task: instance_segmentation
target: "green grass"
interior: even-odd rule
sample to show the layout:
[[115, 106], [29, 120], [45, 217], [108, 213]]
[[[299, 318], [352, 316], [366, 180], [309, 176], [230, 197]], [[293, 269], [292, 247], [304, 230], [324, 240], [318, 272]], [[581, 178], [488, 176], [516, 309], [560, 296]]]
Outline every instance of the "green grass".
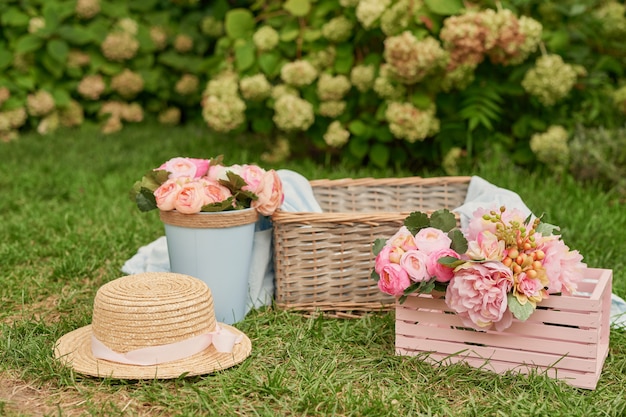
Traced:
[[[617, 416], [626, 413], [624, 372], [626, 368], [626, 335], [618, 329], [611, 330], [610, 352], [596, 391], [580, 390], [541, 375], [498, 375], [461, 365], [434, 367], [419, 359], [394, 356], [394, 313], [370, 314], [358, 319], [307, 318], [299, 314], [266, 308], [253, 312], [236, 326], [247, 333], [253, 342], [252, 356], [239, 366], [208, 376], [168, 381], [110, 381], [82, 377], [61, 366], [53, 359], [52, 347], [60, 335], [90, 322], [93, 298], [97, 289], [104, 283], [121, 276], [120, 267], [137, 249], [164, 234], [157, 213], [140, 213], [128, 198], [129, 187], [147, 170], [175, 155], [206, 157], [225, 154], [227, 163], [259, 162], [263, 146], [252, 138], [223, 139], [210, 134], [202, 125], [171, 128], [146, 124], [126, 127], [120, 134], [106, 137], [93, 130], [60, 132], [51, 136], [26, 135], [18, 141], [0, 145], [0, 280], [0, 385], [10, 388], [0, 389], [0, 415], [225, 415], [454, 416]], [[565, 242], [582, 253], [589, 266], [614, 269], [614, 292], [625, 297], [626, 211], [616, 197], [593, 186], [582, 187], [570, 178], [511, 169], [500, 156], [490, 158], [468, 174], [481, 176], [499, 186], [517, 191], [535, 214], [545, 213], [544, 220], [561, 226]], [[297, 170], [309, 178], [427, 175], [434, 173], [377, 171], [336, 166], [318, 166], [309, 161], [290, 161], [277, 167]]]

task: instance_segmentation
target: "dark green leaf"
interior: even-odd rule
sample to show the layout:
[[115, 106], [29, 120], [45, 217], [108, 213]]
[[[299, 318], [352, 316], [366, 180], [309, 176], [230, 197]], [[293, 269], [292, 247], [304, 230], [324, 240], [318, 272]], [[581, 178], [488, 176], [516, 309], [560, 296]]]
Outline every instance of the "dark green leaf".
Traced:
[[414, 235], [422, 229], [430, 226], [430, 220], [427, 214], [422, 212], [417, 211], [412, 213], [404, 220], [404, 224], [410, 232]]
[[152, 191], [145, 188], [141, 188], [140, 192], [136, 196], [136, 203], [138, 207], [142, 212], [146, 212], [157, 208], [156, 199]]
[[448, 236], [452, 241], [451, 245], [451, 249], [457, 253], [462, 254], [466, 252], [468, 248], [468, 244], [467, 240], [461, 231], [457, 228], [451, 230], [448, 234]]
[[60, 64], [63, 65], [66, 63], [68, 52], [69, 54], [69, 48], [68, 44], [64, 41], [59, 39], [53, 39], [47, 43], [46, 47], [47, 51], [52, 58]]
[[516, 297], [512, 294], [508, 294], [507, 299], [509, 309], [515, 318], [521, 321], [527, 320], [534, 311], [535, 307], [529, 302], [524, 303], [526, 304], [521, 304]]
[[16, 7], [10, 7], [7, 11], [3, 12], [0, 21], [3, 26], [24, 27], [28, 26], [30, 19], [28, 15], [22, 12]]
[[62, 25], [57, 31], [60, 37], [73, 44], [78, 45], [84, 45], [89, 43], [94, 40], [90, 31], [81, 26], [76, 26]]
[[364, 158], [367, 154], [369, 150], [369, 143], [365, 140], [361, 140], [358, 138], [354, 138], [348, 143], [348, 147], [351, 154], [356, 157], [360, 159], [360, 158]]
[[444, 232], [448, 232], [457, 226], [457, 223], [455, 215], [447, 209], [441, 209], [433, 212], [430, 218], [430, 223], [432, 227], [442, 230]]
[[375, 240], [372, 247], [372, 251], [375, 256], [377, 256], [386, 244], [386, 239], [380, 238], [379, 238]]
[[374, 281], [378, 282], [380, 279], [380, 277], [378, 273], [374, 270], [373, 269], [370, 276]]
[[389, 161], [390, 155], [390, 151], [388, 147], [380, 143], [374, 143], [370, 149], [369, 154], [369, 158], [372, 163], [377, 166], [382, 168], [386, 167]]
[[442, 265], [444, 265], [451, 268], [455, 268], [460, 265], [461, 265], [466, 262], [466, 261], [450, 256], [445, 256], [441, 258], [439, 258], [437, 262]]
[[16, 53], [23, 54], [31, 52], [38, 50], [42, 47], [43, 43], [43, 39], [33, 35], [27, 34], [18, 39], [16, 43], [15, 50]]
[[13, 54], [6, 48], [2, 45], [0, 43], [0, 70], [7, 68], [12, 62], [13, 58]]

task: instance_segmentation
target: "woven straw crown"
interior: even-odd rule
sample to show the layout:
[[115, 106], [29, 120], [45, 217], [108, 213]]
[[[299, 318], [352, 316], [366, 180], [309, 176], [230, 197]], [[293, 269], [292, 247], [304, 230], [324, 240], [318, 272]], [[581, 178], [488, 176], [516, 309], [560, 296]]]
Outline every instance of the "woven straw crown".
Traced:
[[111, 349], [118, 352], [125, 352], [149, 346], [163, 345], [180, 341], [215, 330], [216, 323], [213, 308], [213, 301], [209, 288], [201, 281], [183, 275], [174, 279], [168, 274], [149, 273], [139, 275], [130, 279], [117, 279], [106, 284], [99, 289], [95, 297], [92, 323], [93, 335]]
[[249, 338], [236, 328], [220, 323], [220, 327], [243, 337], [231, 353], [218, 353], [213, 346], [186, 359], [148, 366], [122, 364], [94, 358], [91, 352], [91, 339], [92, 335], [114, 352], [123, 353], [143, 348], [180, 342], [197, 336], [215, 331], [218, 325], [215, 318], [211, 290], [200, 280], [186, 275], [171, 273], [150, 272], [122, 277], [103, 285], [97, 292], [94, 302], [92, 324], [64, 335], [57, 343], [55, 351], [57, 357], [80, 373], [96, 376], [108, 376], [121, 379], [171, 378], [184, 374], [199, 375], [226, 368], [242, 361], [250, 354], [251, 346]]

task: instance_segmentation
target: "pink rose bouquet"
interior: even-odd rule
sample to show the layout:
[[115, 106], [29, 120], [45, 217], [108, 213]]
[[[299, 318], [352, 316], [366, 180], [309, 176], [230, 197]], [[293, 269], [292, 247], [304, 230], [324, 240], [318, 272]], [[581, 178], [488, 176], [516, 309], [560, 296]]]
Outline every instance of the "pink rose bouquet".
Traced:
[[445, 209], [436, 211], [430, 216], [420, 212], [411, 213], [397, 233], [389, 239], [377, 239], [374, 244], [375, 263], [372, 275], [381, 291], [399, 298], [399, 303], [412, 293], [429, 293], [436, 289], [445, 294], [445, 301], [449, 308], [456, 312], [466, 326], [479, 330], [494, 328], [500, 332], [512, 324], [513, 318], [524, 321], [534, 312], [538, 304], [550, 294], [561, 293], [571, 294], [575, 291], [586, 267], [578, 251], [573, 251], [553, 232], [556, 228], [541, 222], [539, 218], [524, 217], [520, 211], [500, 209], [480, 209], [475, 212], [466, 229], [462, 231], [458, 228], [454, 214]]
[[274, 170], [266, 170], [256, 165], [224, 165], [221, 157], [206, 159], [175, 157], [145, 174], [141, 180], [135, 183], [131, 192], [131, 197], [142, 212], [157, 209], [167, 211], [175, 210], [184, 214], [193, 214], [201, 212], [214, 212], [255, 208], [262, 216], [271, 216], [280, 206], [284, 200], [283, 187], [280, 179]]

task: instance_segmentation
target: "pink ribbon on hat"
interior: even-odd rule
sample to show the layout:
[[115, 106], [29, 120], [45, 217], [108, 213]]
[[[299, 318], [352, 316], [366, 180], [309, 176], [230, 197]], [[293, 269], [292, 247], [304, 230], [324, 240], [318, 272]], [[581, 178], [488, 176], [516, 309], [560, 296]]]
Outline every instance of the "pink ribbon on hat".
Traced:
[[134, 350], [124, 353], [119, 353], [112, 350], [94, 336], [91, 337], [91, 343], [92, 353], [95, 358], [125, 364], [145, 366], [156, 365], [186, 358], [202, 351], [212, 345], [221, 353], [231, 353], [235, 345], [241, 341], [242, 336], [221, 328], [218, 324], [215, 331], [199, 335], [194, 337], [170, 344], [155, 346], [151, 346]]

